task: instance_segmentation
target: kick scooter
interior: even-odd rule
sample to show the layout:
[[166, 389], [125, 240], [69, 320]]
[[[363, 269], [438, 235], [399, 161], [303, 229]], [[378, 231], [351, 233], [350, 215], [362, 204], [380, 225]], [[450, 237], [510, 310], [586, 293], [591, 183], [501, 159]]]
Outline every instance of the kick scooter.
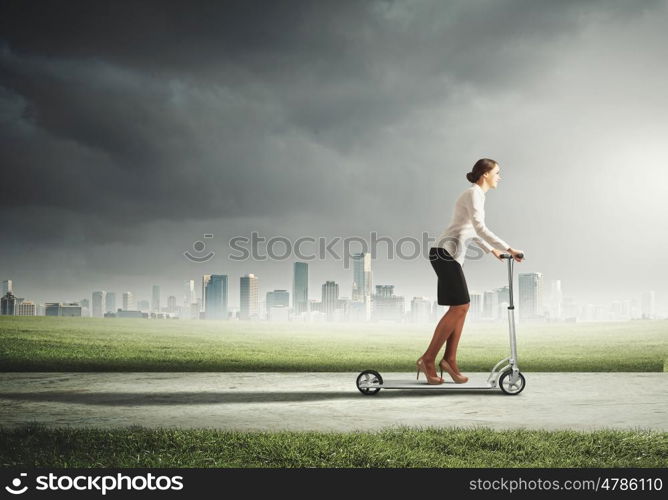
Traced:
[[[518, 368], [515, 328], [513, 292], [513, 267], [514, 259], [510, 254], [504, 253], [500, 257], [508, 260], [509, 301], [508, 312], [510, 351], [510, 356], [501, 360], [493, 367], [485, 384], [481, 385], [463, 384], [456, 384], [452, 382], [444, 382], [443, 384], [431, 385], [425, 382], [409, 381], [384, 381], [380, 373], [374, 370], [364, 370], [357, 377], [356, 384], [359, 391], [366, 395], [375, 395], [382, 389], [401, 389], [410, 390], [414, 389], [445, 390], [494, 390], [499, 389], [506, 395], [516, 395], [523, 391], [526, 384], [525, 378]], [[523, 258], [523, 253], [517, 256]]]

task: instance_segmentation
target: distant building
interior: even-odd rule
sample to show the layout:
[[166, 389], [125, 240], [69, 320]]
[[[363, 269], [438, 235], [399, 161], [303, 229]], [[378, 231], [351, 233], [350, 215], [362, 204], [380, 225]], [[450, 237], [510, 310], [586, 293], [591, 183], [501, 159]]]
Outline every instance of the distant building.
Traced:
[[293, 281], [293, 310], [296, 315], [307, 312], [308, 308], [309, 295], [308, 288], [308, 264], [301, 262], [294, 262]]
[[82, 298], [78, 303], [81, 307], [81, 316], [84, 317], [90, 317], [91, 313], [90, 312], [90, 301], [86, 298]]
[[266, 302], [265, 306], [268, 320], [288, 320], [289, 300], [289, 292], [286, 290], [275, 290], [266, 293]]
[[610, 308], [610, 315], [612, 320], [617, 321], [630, 320], [631, 301], [627, 299], [624, 300], [617, 300], [612, 302]]
[[[206, 286], [203, 293], [206, 301], [204, 308], [206, 319], [224, 320], [228, 319], [228, 275], [214, 275], [206, 275]], [[203, 276], [203, 283], [205, 281]]]
[[118, 310], [115, 315], [115, 317], [120, 318], [148, 318], [150, 313], [136, 310]]
[[339, 289], [339, 285], [333, 281], [327, 281], [321, 286], [321, 291], [323, 312], [327, 315], [327, 320], [332, 320], [338, 305]]
[[543, 277], [542, 273], [519, 273], [519, 315], [520, 319], [535, 319], [543, 317]]
[[92, 316], [98, 318], [104, 317], [106, 298], [106, 291], [94, 291], [92, 295]]
[[240, 278], [240, 304], [239, 319], [244, 320], [259, 319], [259, 306], [258, 283], [258, 277], [253, 274], [248, 274]]
[[496, 291], [488, 291], [490, 290], [484, 292], [483, 299], [483, 311], [482, 318], [488, 320], [496, 320], [498, 317], [498, 311], [499, 307], [498, 300], [498, 295]]
[[474, 321], [480, 320], [483, 316], [483, 294], [479, 292], [470, 292], [470, 306], [468, 316]]
[[550, 295], [548, 303], [548, 314], [550, 320], [558, 321], [563, 318], [563, 294], [561, 286], [561, 280], [552, 280], [550, 286]]
[[22, 301], [16, 305], [15, 315], [20, 316], [37, 316], [37, 311], [36, 304], [30, 301]]
[[276, 306], [287, 307], [289, 306], [289, 291], [281, 289], [267, 292], [266, 297], [266, 302], [267, 308]]
[[345, 307], [345, 320], [352, 322], [364, 322], [368, 321], [370, 317], [368, 313], [370, 310], [370, 301], [348, 301], [344, 301]]
[[160, 286], [158, 285], [153, 285], [152, 287], [151, 310], [153, 312], [160, 312]]
[[115, 312], [116, 310], [116, 296], [115, 292], [108, 292], [106, 293], [105, 304], [105, 312]]
[[45, 303], [45, 316], [54, 316], [81, 317], [82, 313], [81, 309], [81, 305], [78, 303]]
[[363, 301], [372, 294], [372, 281], [371, 258], [371, 254], [367, 252], [365, 253], [358, 253], [352, 254], [351, 258], [353, 263], [353, 273], [352, 296], [352, 301]]
[[176, 296], [172, 296], [174, 295], [168, 297], [167, 304], [167, 312], [171, 313], [173, 314], [177, 312], [177, 301]]
[[496, 294], [496, 314], [494, 319], [500, 320], [507, 319], [508, 309], [510, 303], [509, 286], [508, 285], [501, 287], [494, 290]]
[[136, 309], [145, 312], [150, 312], [150, 304], [148, 300], [141, 300], [137, 302], [137, 304]]
[[206, 311], [207, 298], [206, 297], [206, 288], [211, 278], [211, 274], [206, 274], [202, 276], [201, 289], [201, 299], [202, 311]]
[[[184, 291], [183, 312], [186, 317], [191, 317], [192, 308], [192, 304], [196, 302], [195, 284], [194, 280], [186, 280], [184, 283]], [[200, 316], [198, 312], [197, 317]]]
[[405, 302], [404, 297], [393, 295], [394, 285], [376, 285], [376, 293], [373, 297], [373, 320], [388, 320], [401, 321], [404, 315], [405, 309]]
[[12, 316], [16, 314], [16, 305], [23, 299], [17, 299], [11, 291], [7, 291], [0, 299], [0, 315], [12, 315]]
[[425, 297], [413, 297], [411, 304], [411, 320], [414, 322], [431, 322], [431, 302]]
[[135, 310], [136, 306], [134, 296], [132, 292], [126, 291], [128, 292], [123, 292], [122, 297], [122, 309], [125, 310]]
[[578, 312], [578, 306], [574, 298], [569, 296], [564, 296], [562, 303], [562, 308], [563, 320], [569, 322], [574, 322], [577, 320]]
[[195, 299], [195, 302], [192, 303], [190, 307], [189, 315], [190, 319], [197, 319], [197, 320], [201, 319], [200, 310], [201, 312], [201, 307], [199, 299]]
[[1, 282], [0, 289], [0, 296], [4, 296], [9, 292], [13, 292], [13, 284], [12, 280], [5, 280]]

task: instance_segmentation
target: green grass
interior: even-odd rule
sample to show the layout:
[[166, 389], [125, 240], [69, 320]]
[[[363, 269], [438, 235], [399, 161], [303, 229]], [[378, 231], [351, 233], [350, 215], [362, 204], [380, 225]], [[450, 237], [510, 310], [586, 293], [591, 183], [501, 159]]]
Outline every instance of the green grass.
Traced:
[[[416, 359], [425, 349], [433, 332], [434, 325], [394, 324], [362, 324], [355, 326], [342, 324], [241, 322], [169, 320], [19, 317], [1, 316], [0, 321], [0, 371], [359, 371], [370, 367], [385, 371], [404, 371], [412, 368]], [[523, 371], [609, 371], [660, 372], [666, 369], [665, 361], [668, 357], [668, 321], [655, 320], [613, 323], [561, 324], [518, 324], [518, 347], [520, 366]], [[500, 359], [508, 355], [507, 324], [467, 323], [459, 347], [459, 367], [464, 371], [487, 371]]]
[[591, 432], [563, 431], [497, 431], [485, 428], [473, 429], [419, 429], [399, 428], [372, 433], [260, 432], [239, 432], [208, 430], [149, 429], [134, 427], [113, 430], [56, 428], [51, 429], [34, 424], [13, 430], [0, 429], [0, 466], [72, 467], [378, 467], [668, 467], [668, 433], [606, 430]]

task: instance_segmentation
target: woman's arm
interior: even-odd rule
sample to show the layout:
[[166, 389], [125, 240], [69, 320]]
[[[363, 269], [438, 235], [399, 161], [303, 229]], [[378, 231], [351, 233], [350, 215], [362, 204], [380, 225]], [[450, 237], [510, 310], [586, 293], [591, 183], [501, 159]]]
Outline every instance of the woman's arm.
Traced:
[[[478, 236], [492, 247], [505, 251], [511, 247], [508, 244], [497, 236], [486, 227], [484, 220], [484, 199], [474, 190], [472, 192], [470, 216], [472, 221], [473, 226]], [[487, 251], [491, 251], [490, 247]]]

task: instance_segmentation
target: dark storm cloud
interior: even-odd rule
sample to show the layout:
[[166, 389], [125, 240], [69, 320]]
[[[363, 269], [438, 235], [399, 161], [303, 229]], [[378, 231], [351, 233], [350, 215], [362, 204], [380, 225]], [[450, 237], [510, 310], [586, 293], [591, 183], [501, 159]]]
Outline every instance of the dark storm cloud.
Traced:
[[[246, 2], [168, 2], [3, 2], [0, 20], [0, 151], [4, 170], [12, 172], [12, 182], [0, 184], [0, 204], [12, 213], [8, 225], [15, 238], [80, 238], [99, 243], [138, 237], [136, 228], [151, 221], [256, 215], [285, 216], [299, 212], [352, 217], [365, 208], [360, 186], [373, 190], [378, 177], [392, 178], [393, 166], [374, 164], [362, 152], [380, 131], [415, 111], [456, 100], [461, 87], [482, 93], [508, 90], [535, 76], [535, 60], [546, 62], [553, 55], [546, 47], [570, 36], [593, 16], [633, 16], [642, 10], [625, 2]], [[394, 185], [396, 198], [408, 198], [409, 184]]]

